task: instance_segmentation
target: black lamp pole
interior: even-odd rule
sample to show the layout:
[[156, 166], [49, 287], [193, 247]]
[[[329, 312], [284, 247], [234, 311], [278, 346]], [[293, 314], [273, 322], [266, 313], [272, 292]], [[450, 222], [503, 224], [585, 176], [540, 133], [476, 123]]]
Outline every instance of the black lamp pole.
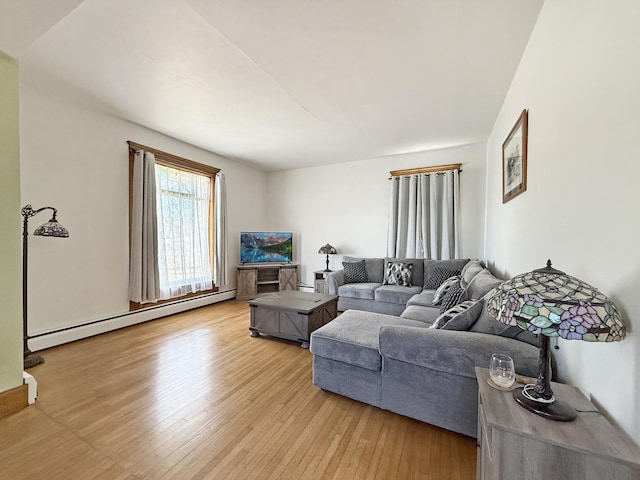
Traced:
[[31, 205], [27, 205], [20, 210], [23, 217], [23, 262], [22, 269], [23, 315], [23, 350], [24, 368], [27, 369], [45, 362], [41, 356], [31, 353], [28, 346], [28, 339], [29, 341], [27, 320], [28, 316], [28, 283], [27, 279], [28, 273], [28, 219], [36, 215], [42, 211], [49, 209], [53, 211], [52, 220], [34, 230], [34, 235], [42, 236], [59, 237], [65, 238], [69, 236], [67, 229], [58, 223], [56, 219], [57, 209], [50, 207], [44, 207], [34, 210]]

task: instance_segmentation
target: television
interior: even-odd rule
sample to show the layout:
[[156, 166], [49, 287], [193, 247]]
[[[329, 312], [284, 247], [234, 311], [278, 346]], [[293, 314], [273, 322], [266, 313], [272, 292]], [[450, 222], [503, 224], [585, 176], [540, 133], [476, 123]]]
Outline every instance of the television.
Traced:
[[294, 235], [290, 232], [241, 232], [240, 261], [242, 264], [249, 263], [264, 263], [271, 262], [288, 263], [292, 262], [293, 252], [292, 244]]

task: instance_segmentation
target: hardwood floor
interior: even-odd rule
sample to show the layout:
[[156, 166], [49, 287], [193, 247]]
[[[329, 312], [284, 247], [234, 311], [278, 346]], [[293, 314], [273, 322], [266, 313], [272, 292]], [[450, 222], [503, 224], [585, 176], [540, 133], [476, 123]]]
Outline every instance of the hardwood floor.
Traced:
[[30, 370], [40, 384], [37, 404], [0, 420], [0, 479], [8, 479], [318, 479], [424, 479], [471, 480], [475, 478], [476, 447], [475, 440], [320, 390], [312, 384], [311, 353], [295, 343], [268, 338], [249, 338], [249, 304], [232, 300], [39, 352], [47, 362]]

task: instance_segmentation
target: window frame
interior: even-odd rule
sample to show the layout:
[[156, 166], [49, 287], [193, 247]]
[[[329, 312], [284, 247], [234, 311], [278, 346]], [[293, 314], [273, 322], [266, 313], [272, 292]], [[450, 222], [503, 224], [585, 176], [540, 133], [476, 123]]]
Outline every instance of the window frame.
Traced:
[[[214, 271], [215, 245], [215, 240], [216, 236], [214, 219], [215, 205], [215, 184], [216, 176], [220, 169], [140, 144], [131, 141], [127, 141], [129, 148], [129, 251], [131, 247], [132, 212], [133, 206], [133, 175], [134, 157], [137, 150], [153, 153], [157, 164], [205, 176], [210, 179], [209, 223], [209, 233], [210, 267], [212, 272]], [[152, 303], [146, 303], [142, 304], [130, 301], [130, 311], [153, 307], [159, 305], [210, 294], [218, 291], [218, 287], [214, 284], [212, 278], [212, 288]]]

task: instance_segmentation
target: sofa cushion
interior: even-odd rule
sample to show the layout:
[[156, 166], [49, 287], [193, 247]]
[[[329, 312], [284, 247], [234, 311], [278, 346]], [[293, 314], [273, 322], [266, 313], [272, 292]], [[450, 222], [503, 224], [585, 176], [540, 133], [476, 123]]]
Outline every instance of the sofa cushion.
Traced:
[[374, 291], [375, 295], [374, 297], [376, 301], [405, 305], [410, 298], [421, 291], [421, 287], [417, 286], [413, 287], [406, 287], [394, 285], [382, 285]]
[[436, 319], [440, 313], [438, 308], [430, 306], [410, 305], [404, 310], [400, 316], [403, 318], [415, 320], [423, 322], [429, 327]]
[[389, 261], [394, 262], [399, 262], [403, 263], [412, 264], [411, 285], [416, 286], [422, 286], [424, 282], [424, 259], [406, 258], [394, 258], [386, 257], [384, 260], [385, 267]]
[[461, 285], [465, 290], [473, 278], [479, 273], [485, 269], [483, 262], [476, 260], [471, 260], [462, 268], [461, 275]]
[[344, 283], [366, 283], [369, 281], [368, 278], [365, 265], [365, 261], [363, 260], [356, 262], [342, 262], [344, 275]]
[[338, 287], [338, 295], [344, 297], [356, 298], [363, 299], [368, 299], [373, 300], [375, 297], [375, 290], [382, 285], [379, 283], [367, 282], [369, 283], [359, 283], [345, 284]]
[[459, 270], [454, 270], [446, 268], [440, 267], [436, 267], [431, 274], [425, 281], [424, 285], [424, 289], [430, 290], [433, 289], [438, 289], [442, 285], [449, 279], [455, 276], [457, 276], [462, 272]]
[[385, 265], [385, 272], [383, 281], [383, 285], [394, 285], [410, 287], [412, 286], [411, 280], [413, 264], [409, 263], [388, 261]]
[[424, 290], [418, 294], [414, 295], [407, 301], [406, 305], [409, 306], [415, 305], [422, 306], [426, 306], [430, 307], [433, 306], [433, 300], [435, 292], [432, 290]]
[[476, 301], [465, 301], [451, 308], [439, 316], [431, 327], [432, 328], [441, 328], [446, 330], [467, 331], [477, 320], [482, 310], [483, 304], [483, 299]]
[[462, 288], [458, 279], [448, 290], [442, 299], [441, 306], [441, 312], [443, 313], [449, 309], [460, 303], [465, 292]]
[[[470, 327], [470, 331], [475, 332], [496, 335], [503, 337], [510, 338], [525, 342], [535, 346], [539, 346], [539, 341], [536, 335], [528, 331], [523, 330], [516, 326], [510, 326], [502, 323], [489, 316], [487, 309], [487, 303], [485, 300], [480, 315], [474, 324]], [[483, 298], [486, 300], [486, 296]]]
[[502, 281], [494, 276], [489, 270], [484, 269], [474, 276], [466, 287], [465, 295], [465, 299], [472, 300], [480, 299], [491, 290], [501, 283]]
[[349, 262], [354, 262], [364, 260], [368, 278], [370, 282], [383, 283], [384, 264], [384, 260], [381, 258], [364, 258], [356, 257], [344, 256], [342, 261]]
[[433, 272], [434, 269], [438, 267], [456, 271], [461, 271], [464, 266], [468, 263], [469, 259], [460, 259], [440, 260], [424, 259], [424, 280], [423, 285], [427, 285], [427, 281]]
[[378, 348], [379, 344], [379, 330], [384, 325], [400, 325], [426, 328], [428, 326], [421, 322], [393, 316], [354, 310], [348, 310], [332, 321], [313, 332], [311, 336], [311, 344], [310, 349], [313, 354], [370, 370], [380, 371], [382, 362]]
[[438, 288], [435, 292], [433, 296], [433, 300], [432, 305], [440, 305], [443, 299], [449, 290], [455, 285], [460, 285], [460, 277], [456, 275], [449, 278], [444, 281]]

